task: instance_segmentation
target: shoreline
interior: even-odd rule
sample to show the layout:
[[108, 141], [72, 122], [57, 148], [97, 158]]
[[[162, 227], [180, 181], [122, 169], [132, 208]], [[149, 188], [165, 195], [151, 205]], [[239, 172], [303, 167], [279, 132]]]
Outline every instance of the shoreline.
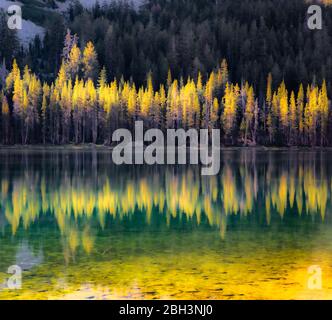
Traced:
[[[21, 145], [17, 144], [13, 145], [0, 145], [0, 151], [16, 150], [19, 151], [83, 151], [111, 151], [115, 148], [113, 146], [98, 144], [92, 144], [88, 143], [86, 144], [73, 144], [57, 145], [47, 144], [45, 145], [41, 144]], [[261, 146], [223, 146], [219, 148], [221, 151], [244, 150], [269, 151], [332, 151], [332, 146], [326, 147], [322, 147], [296, 146], [292, 146], [288, 147], [284, 146], [280, 147], [276, 146]], [[190, 150], [190, 147], [187, 147], [187, 150]]]

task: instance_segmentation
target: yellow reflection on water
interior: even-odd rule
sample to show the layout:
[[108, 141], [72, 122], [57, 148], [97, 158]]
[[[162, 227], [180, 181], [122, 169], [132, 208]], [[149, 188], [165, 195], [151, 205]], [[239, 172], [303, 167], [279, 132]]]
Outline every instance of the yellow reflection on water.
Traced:
[[[104, 157], [89, 161], [76, 154], [73, 158], [61, 153], [58, 159], [40, 160], [36, 168], [34, 159], [24, 159], [15, 169], [11, 167], [12, 160], [1, 159], [0, 170], [0, 284], [8, 275], [4, 273], [8, 265], [16, 263], [22, 250], [33, 258], [42, 249], [43, 257], [23, 273], [23, 288], [19, 291], [0, 290], [0, 298], [13, 299], [70, 299], [74, 298], [95, 299], [270, 299], [332, 299], [332, 250], [331, 201], [332, 175], [328, 165], [332, 153], [284, 153], [228, 152], [224, 155], [220, 176], [202, 177], [198, 167], [175, 167], [127, 169], [112, 168]], [[323, 271], [323, 290], [310, 290], [307, 285], [308, 269], [311, 265], [319, 265]], [[29, 245], [22, 245], [22, 241], [28, 241]]]
[[[64, 270], [60, 267], [52, 266], [52, 278], [49, 283], [47, 276], [49, 272], [42, 267], [34, 272], [39, 275], [33, 278], [27, 272], [23, 285], [23, 289], [18, 292], [14, 291], [0, 292], [0, 298], [12, 299], [16, 298], [23, 299], [332, 299], [332, 270], [331, 265], [321, 260], [320, 252], [316, 253], [319, 259], [315, 259], [306, 252], [283, 251], [270, 253], [260, 250], [251, 252], [245, 257], [238, 256], [241, 252], [237, 250], [226, 257], [220, 257], [217, 252], [210, 252], [204, 253], [196, 251], [177, 254], [152, 254], [152, 257], [145, 255], [104, 262], [83, 263], [69, 266]], [[308, 275], [307, 267], [315, 261], [320, 263], [323, 270], [323, 290], [310, 290], [307, 285]]]
[[73, 220], [83, 216], [89, 220], [96, 212], [102, 228], [106, 215], [116, 216], [121, 219], [126, 216], [134, 215], [137, 209], [145, 212], [146, 221], [149, 225], [152, 209], [156, 208], [161, 214], [172, 217], [183, 214], [189, 219], [194, 219], [199, 225], [202, 212], [206, 215], [210, 225], [221, 227], [223, 215], [237, 215], [246, 216], [252, 214], [257, 206], [266, 213], [266, 222], [270, 223], [271, 210], [275, 211], [282, 219], [287, 208], [296, 210], [298, 214], [319, 215], [323, 221], [331, 206], [331, 191], [332, 181], [330, 176], [326, 174], [324, 166], [317, 168], [315, 162], [301, 160], [290, 166], [282, 166], [278, 169], [268, 162], [263, 172], [258, 173], [255, 166], [246, 164], [243, 168], [241, 162], [237, 168], [231, 161], [225, 163], [221, 174], [217, 177], [201, 177], [198, 169], [190, 168], [181, 172], [166, 169], [161, 172], [153, 172], [146, 176], [127, 177], [125, 174], [120, 182], [102, 174], [95, 183], [92, 177], [60, 177], [59, 183], [55, 184], [51, 181], [46, 184], [45, 177], [37, 177], [33, 174], [24, 174], [9, 181], [7, 177], [0, 177], [1, 182], [1, 204], [6, 219], [11, 226], [13, 235], [21, 223], [26, 229], [43, 214], [50, 213], [54, 216], [62, 233], [68, 225], [67, 219]]

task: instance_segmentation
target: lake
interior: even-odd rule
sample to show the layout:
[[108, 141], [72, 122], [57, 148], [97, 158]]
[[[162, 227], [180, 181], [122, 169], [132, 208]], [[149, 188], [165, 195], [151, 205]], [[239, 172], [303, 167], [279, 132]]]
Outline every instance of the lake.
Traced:
[[[111, 153], [106, 149], [22, 149], [1, 149], [0, 154], [0, 284], [12, 275], [6, 272], [11, 265], [18, 265], [22, 270], [22, 287], [19, 291], [0, 287], [0, 299], [332, 299], [332, 223], [331, 200], [332, 176], [332, 151], [302, 150], [225, 149], [221, 151], [221, 168], [219, 176], [202, 177], [199, 166], [116, 166], [111, 163]], [[318, 269], [321, 273], [322, 289], [310, 285]]]

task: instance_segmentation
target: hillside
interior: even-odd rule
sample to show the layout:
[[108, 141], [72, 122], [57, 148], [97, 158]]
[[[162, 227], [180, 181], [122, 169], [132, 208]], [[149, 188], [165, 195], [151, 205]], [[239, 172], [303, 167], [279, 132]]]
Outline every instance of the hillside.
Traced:
[[[42, 38], [44, 35], [45, 30], [43, 27], [32, 21], [28, 18], [24, 19], [23, 18], [22, 26], [22, 30], [18, 30], [18, 37], [21, 43], [24, 47], [28, 47], [29, 44], [37, 35]], [[23, 6], [22, 2], [17, 2], [4, 0], [0, 0], [0, 9], [7, 10], [9, 6], [14, 4], [18, 4]], [[25, 11], [24, 9], [23, 12]]]
[[[23, 26], [22, 30], [18, 31], [18, 36], [21, 44], [26, 48], [37, 35], [42, 39], [45, 33], [45, 28], [49, 22], [53, 18], [58, 14], [65, 15], [71, 4], [74, 5], [76, 1], [80, 3], [84, 8], [90, 9], [98, 3], [101, 5], [110, 4], [116, 0], [63, 0], [58, 1], [54, 0], [24, 0], [18, 1], [0, 0], [0, 9], [6, 10], [10, 5], [17, 4], [22, 7], [23, 17]], [[136, 5], [140, 4], [143, 0], [135, 0], [130, 1]]]

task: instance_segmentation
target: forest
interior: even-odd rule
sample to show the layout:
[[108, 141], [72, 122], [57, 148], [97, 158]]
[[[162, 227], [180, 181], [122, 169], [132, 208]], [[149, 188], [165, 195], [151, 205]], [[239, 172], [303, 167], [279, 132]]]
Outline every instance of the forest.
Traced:
[[2, 144], [50, 144], [87, 143], [110, 144], [113, 130], [120, 127], [132, 129], [135, 120], [143, 120], [146, 128], [216, 128], [221, 129], [223, 145], [330, 146], [332, 142], [332, 115], [328, 96], [331, 92], [332, 70], [331, 43], [332, 10], [328, 7], [324, 8], [323, 30], [309, 31], [305, 24], [307, 5], [303, 0], [231, 1], [206, 0], [190, 1], [156, 0], [148, 1], [139, 9], [122, 2], [85, 9], [77, 3], [70, 7], [66, 17], [50, 24], [43, 40], [37, 37], [27, 51], [20, 48], [15, 33], [6, 28], [4, 14], [0, 18], [0, 57], [3, 61], [0, 71], [1, 97], [0, 127]]

